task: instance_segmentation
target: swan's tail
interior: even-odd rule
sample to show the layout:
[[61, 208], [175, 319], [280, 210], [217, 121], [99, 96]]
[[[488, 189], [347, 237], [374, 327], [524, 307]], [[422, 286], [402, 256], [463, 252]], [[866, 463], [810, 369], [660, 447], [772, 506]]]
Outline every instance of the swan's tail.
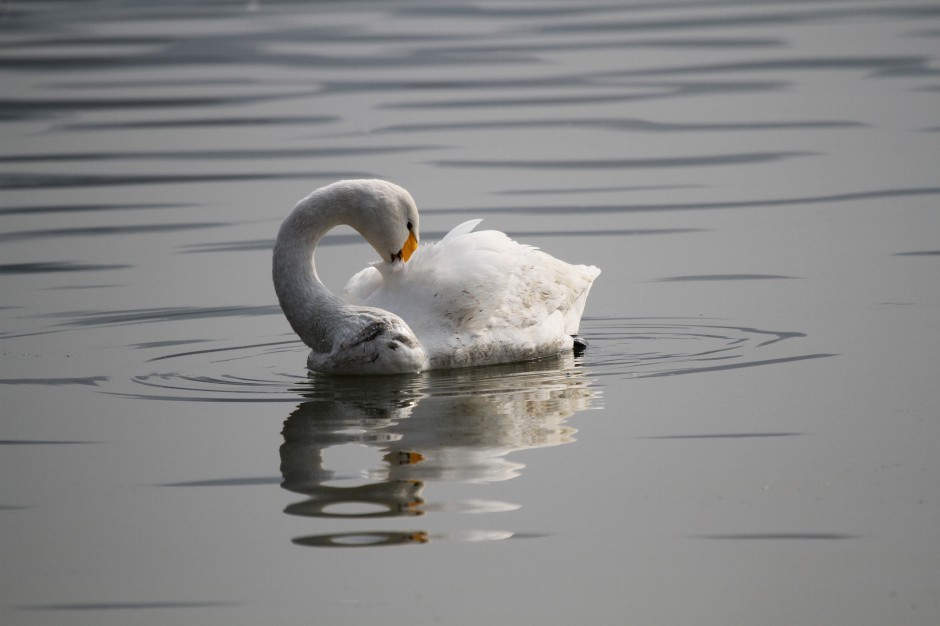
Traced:
[[577, 344], [579, 326], [589, 293], [594, 281], [601, 272], [600, 269], [594, 266], [585, 266], [581, 265], [572, 267], [580, 271], [578, 278], [583, 281], [583, 288], [574, 299], [570, 308], [565, 315], [565, 332], [575, 338]]

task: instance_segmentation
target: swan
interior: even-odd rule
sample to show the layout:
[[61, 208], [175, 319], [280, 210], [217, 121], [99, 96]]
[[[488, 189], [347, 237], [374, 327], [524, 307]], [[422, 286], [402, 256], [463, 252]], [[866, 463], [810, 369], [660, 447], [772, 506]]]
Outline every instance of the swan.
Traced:
[[[389, 374], [523, 361], [572, 349], [590, 286], [601, 271], [597, 267], [567, 264], [533, 247], [517, 243], [500, 231], [474, 231], [481, 220], [472, 220], [454, 227], [439, 243], [419, 247], [419, 214], [412, 196], [400, 186], [383, 180], [343, 180], [315, 190], [297, 204], [279, 228], [273, 251], [273, 281], [279, 303], [294, 332], [311, 348], [306, 365], [316, 372], [339, 374]], [[382, 260], [352, 276], [340, 297], [329, 291], [318, 278], [313, 255], [318, 242], [326, 232], [341, 224], [353, 227], [377, 251]]]

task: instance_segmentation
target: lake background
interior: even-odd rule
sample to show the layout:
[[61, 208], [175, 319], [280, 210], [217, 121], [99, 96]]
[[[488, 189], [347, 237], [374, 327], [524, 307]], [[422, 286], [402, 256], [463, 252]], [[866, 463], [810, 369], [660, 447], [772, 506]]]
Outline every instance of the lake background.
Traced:
[[[940, 618], [940, 3], [874, 1], [816, 2], [46, 2], [0, 4], [0, 410], [2, 622], [12, 624], [572, 624], [935, 624]], [[270, 250], [279, 224], [296, 202], [316, 187], [348, 177], [384, 177], [409, 189], [421, 209], [423, 238], [430, 241], [471, 217], [568, 261], [601, 267], [581, 328], [590, 350], [536, 363], [364, 381], [308, 376], [305, 351], [278, 309], [270, 280]], [[375, 258], [349, 229], [337, 229], [318, 249], [318, 270], [332, 289]]]

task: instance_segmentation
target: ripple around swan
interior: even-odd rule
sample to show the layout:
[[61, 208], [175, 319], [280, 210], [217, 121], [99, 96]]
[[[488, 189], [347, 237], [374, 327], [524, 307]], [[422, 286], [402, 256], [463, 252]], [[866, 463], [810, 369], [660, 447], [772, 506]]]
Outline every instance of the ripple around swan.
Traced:
[[266, 342], [231, 345], [210, 345], [194, 350], [166, 352], [170, 345], [154, 344], [149, 350], [156, 353], [145, 363], [145, 371], [133, 376], [134, 389], [109, 392], [142, 399], [215, 402], [293, 402], [347, 397], [367, 388], [374, 392], [391, 389], [398, 400], [431, 396], [453, 396], [501, 393], [568, 383], [575, 376], [593, 384], [606, 377], [647, 378], [711, 372], [784, 363], [835, 356], [829, 353], [807, 353], [793, 350], [805, 335], [801, 332], [769, 330], [698, 318], [592, 318], [583, 321], [582, 333], [591, 345], [584, 354], [576, 357], [569, 354], [531, 362], [379, 378], [331, 377], [309, 373], [304, 366], [307, 350], [298, 340], [282, 338]]
[[372, 377], [332, 377], [308, 372], [304, 366], [308, 349], [296, 340], [281, 340], [272, 342], [199, 349], [156, 356], [147, 362], [159, 370], [133, 376], [132, 380], [138, 388], [134, 391], [108, 392], [144, 399], [180, 401], [229, 402], [297, 402], [301, 400], [321, 400], [344, 399], [358, 395], [366, 388], [375, 397], [393, 397], [393, 403], [426, 396], [465, 396], [507, 393], [536, 387], [547, 388], [566, 383], [574, 376], [584, 376], [580, 360], [569, 354], [529, 362], [474, 368], [428, 372], [411, 375]]
[[835, 356], [829, 353], [795, 353], [783, 346], [784, 342], [805, 337], [802, 332], [767, 330], [730, 324], [715, 320], [672, 318], [585, 319], [585, 335], [591, 342], [591, 348], [585, 355], [583, 365], [598, 377], [612, 376], [644, 378], [711, 372], [768, 365]]

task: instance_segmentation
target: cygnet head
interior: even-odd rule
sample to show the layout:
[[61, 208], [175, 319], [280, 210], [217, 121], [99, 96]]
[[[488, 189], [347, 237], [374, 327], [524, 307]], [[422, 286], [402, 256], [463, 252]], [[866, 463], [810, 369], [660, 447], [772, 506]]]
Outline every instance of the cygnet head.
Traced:
[[387, 181], [374, 179], [340, 181], [325, 188], [341, 203], [346, 207], [345, 214], [346, 222], [362, 234], [383, 259], [390, 262], [407, 261], [419, 244], [419, 220], [417, 207], [409, 192], [399, 186]]

